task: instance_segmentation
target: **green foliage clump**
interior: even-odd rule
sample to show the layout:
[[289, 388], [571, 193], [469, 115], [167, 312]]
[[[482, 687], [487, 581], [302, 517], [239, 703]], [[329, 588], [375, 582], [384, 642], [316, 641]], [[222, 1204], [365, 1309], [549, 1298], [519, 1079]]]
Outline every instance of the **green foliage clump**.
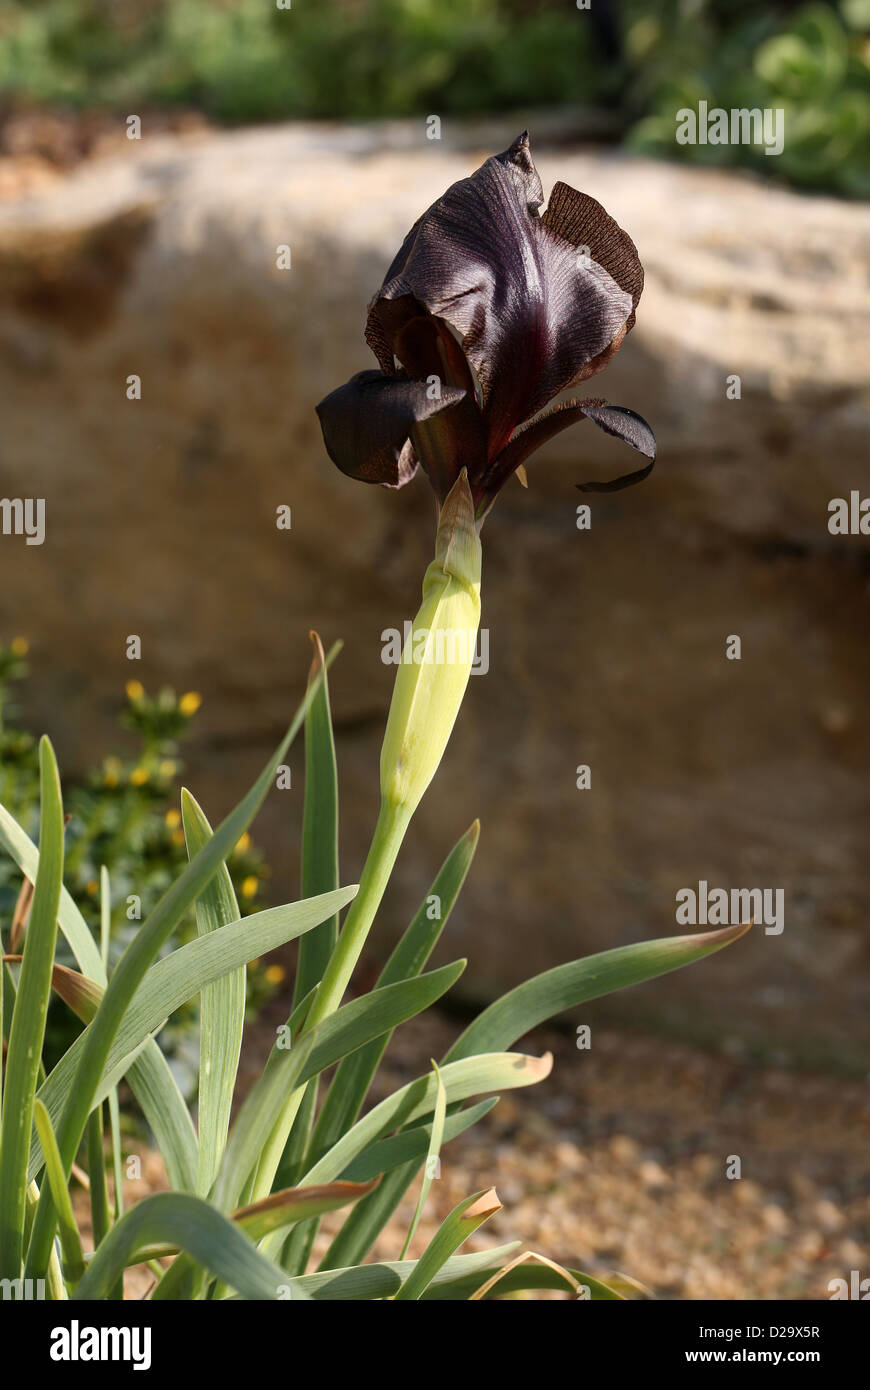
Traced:
[[[569, 0], [325, 0], [282, 8], [273, 0], [46, 0], [37, 7], [20, 0], [0, 0], [0, 100], [130, 113], [153, 108], [194, 108], [214, 120], [233, 123], [289, 119], [370, 119], [557, 108], [609, 108], [615, 133], [643, 152], [702, 162], [749, 166], [800, 185], [859, 197], [870, 196], [870, 0], [809, 3], [798, 9], [788, 0], [663, 0], [655, 6], [644, 0], [579, 8]], [[705, 99], [711, 108], [780, 108], [785, 112], [786, 149], [774, 159], [752, 145], [676, 145], [674, 114]]]
[[[78, 781], [66, 783], [65, 886], [98, 937], [100, 928], [100, 867], [109, 871], [112, 898], [110, 963], [119, 957], [140, 928], [140, 924], [181, 872], [188, 860], [178, 804], [182, 763], [177, 752], [201, 703], [199, 695], [192, 691], [179, 696], [167, 687], [150, 697], [136, 679], [128, 683], [120, 724], [133, 735], [135, 746], [131, 756], [110, 755]], [[35, 842], [39, 831], [39, 764], [37, 739], [18, 726], [12, 690], [28, 673], [26, 639], [18, 637], [0, 647], [0, 801]], [[242, 914], [258, 909], [263, 880], [267, 872], [262, 853], [245, 833], [227, 862]], [[183, 1090], [188, 1090], [197, 1066], [195, 1010], [190, 1009], [177, 1016], [160, 1036]], [[3, 855], [0, 859], [0, 919], [6, 923], [6, 942], [22, 881], [12, 861]], [[249, 970], [248, 1005], [254, 1011], [269, 993], [277, 967]], [[49, 1056], [70, 1045], [69, 1019], [65, 1011], [53, 1005], [49, 1030]], [[191, 912], [181, 936], [193, 934], [193, 916]], [[57, 958], [64, 964], [74, 963], [61, 946]]]
[[[349, 974], [373, 923], [411, 814], [379, 818], [359, 884], [338, 887], [338, 781], [326, 673], [330, 660], [317, 642], [307, 693], [282, 741], [245, 797], [214, 830], [190, 793], [182, 794], [181, 815], [191, 860], [107, 978], [90, 928], [63, 893], [64, 800], [54, 752], [47, 737], [39, 745], [41, 823], [38, 854], [13, 824], [3, 847], [36, 882], [20, 970], [4, 972], [0, 1033], [6, 1060], [0, 1139], [0, 1277], [3, 1299], [25, 1297], [27, 1278], [44, 1279], [52, 1301], [123, 1299], [125, 1268], [146, 1262], [156, 1277], [150, 1301], [222, 1299], [233, 1293], [257, 1301], [476, 1299], [538, 1288], [568, 1289], [575, 1298], [617, 1301], [644, 1291], [616, 1273], [600, 1279], [511, 1244], [457, 1255], [470, 1236], [503, 1208], [493, 1186], [462, 1197], [415, 1259], [409, 1257], [445, 1144], [485, 1117], [502, 1092], [546, 1081], [553, 1060], [511, 1050], [540, 1023], [583, 1002], [701, 960], [741, 937], [745, 926], [625, 946], [547, 970], [495, 1001], [467, 1026], [439, 1063], [368, 1108], [365, 1104], [383, 1054], [397, 1028], [427, 1010], [460, 979], [466, 961], [426, 969], [472, 862], [480, 828], [476, 821], [455, 844], [371, 991], [342, 1004]], [[240, 922], [226, 862], [272, 787], [294, 739], [304, 725], [306, 769], [302, 843], [303, 898]], [[263, 1069], [233, 1117], [243, 1031], [245, 962], [291, 941], [300, 943], [296, 995]], [[117, 1115], [117, 1082], [123, 1078], [152, 1128], [171, 1190], [152, 1193], [124, 1211], [124, 1153]], [[201, 995], [197, 1126], [153, 1038], [168, 1014]], [[86, 1029], [50, 1071], [44, 1068], [44, 1026], [60, 926], [80, 969], [66, 971], [58, 988]], [[398, 1260], [370, 1263], [366, 1258], [412, 1185], [418, 1190], [415, 1207]], [[74, 1166], [85, 1137], [93, 1251], [88, 1256], [70, 1193]], [[199, 932], [194, 948], [165, 949], [194, 902]], [[341, 1212], [340, 1223], [322, 1257], [314, 1252], [322, 1216]], [[432, 664], [432, 694], [454, 688], [444, 665]], [[389, 767], [390, 813], [405, 804]], [[106, 1138], [110, 1140], [113, 1202], [109, 1202]]]
[[[847, 196], [870, 197], [870, 0], [842, 0], [839, 8], [814, 2], [782, 18], [773, 8], [739, 5], [724, 11], [717, 5], [703, 6], [694, 25], [678, 23], [679, 6], [673, 1], [653, 15], [637, 19], [628, 30], [629, 57], [639, 76], [633, 99], [636, 110], [649, 112], [633, 127], [628, 141], [636, 150], [708, 164], [741, 164], [784, 177], [798, 186], [830, 189]], [[766, 156], [763, 148], [750, 145], [675, 144], [675, 114], [682, 108], [696, 109], [703, 99], [710, 109], [772, 108], [784, 111], [784, 151], [774, 158]]]
[[0, 91], [25, 90], [36, 99], [119, 105], [132, 110], [138, 102], [191, 104], [224, 121], [308, 117], [377, 118], [430, 110], [442, 113], [497, 109], [532, 101], [541, 104], [575, 101], [600, 88], [591, 26], [565, 5], [528, 4], [518, 0], [342, 0], [283, 9], [261, 0], [117, 0], [49, 0], [36, 11], [8, 0], [1, 5]]

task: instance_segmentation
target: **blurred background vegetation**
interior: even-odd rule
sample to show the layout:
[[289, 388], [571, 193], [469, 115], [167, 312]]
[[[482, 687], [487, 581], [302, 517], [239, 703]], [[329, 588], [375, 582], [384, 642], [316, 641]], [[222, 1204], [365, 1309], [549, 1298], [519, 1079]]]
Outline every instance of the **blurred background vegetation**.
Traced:
[[[778, 0], [597, 0], [585, 11], [573, 0], [299, 0], [283, 10], [271, 0], [0, 0], [0, 102], [7, 111], [23, 103], [141, 113], [143, 107], [194, 109], [216, 122], [237, 123], [305, 118], [367, 119], [436, 113], [441, 116], [545, 107], [610, 112], [612, 137], [646, 153], [707, 163], [747, 165], [792, 183], [865, 198], [870, 191], [870, 0], [801, 4]], [[748, 146], [676, 146], [675, 111], [703, 100], [720, 107], [782, 107], [786, 113], [786, 150], [776, 161]]]
[[[118, 721], [128, 736], [119, 738], [119, 747], [78, 781], [64, 783], [66, 817], [64, 883], [99, 941], [100, 931], [100, 869], [105, 866], [110, 875], [111, 911], [110, 965], [115, 963], [149, 913], [188, 863], [179, 807], [182, 765], [178, 743], [185, 737], [201, 703], [199, 694], [191, 690], [178, 697], [169, 687], [150, 697], [138, 680], [128, 681]], [[15, 699], [16, 687], [28, 676], [27, 639], [19, 636], [0, 646], [0, 802], [36, 842], [39, 832], [39, 781], [38, 740], [21, 725]], [[184, 1092], [191, 1094], [197, 1072], [198, 1030], [193, 1026], [197, 1012], [192, 1004], [176, 1013], [161, 1033], [161, 1044]], [[245, 833], [227, 862], [242, 915], [262, 909], [264, 881], [268, 874], [262, 853]], [[68, 1010], [56, 1001], [50, 1010], [46, 1055], [52, 1063], [65, 1051], [80, 1028]], [[254, 962], [248, 969], [248, 1009], [252, 1015], [284, 977], [283, 966]], [[22, 878], [10, 856], [0, 856], [0, 920], [14, 921]], [[56, 959], [74, 969], [78, 965], [61, 940]], [[183, 941], [196, 934], [192, 910], [178, 935]], [[15, 927], [7, 941], [14, 954]]]

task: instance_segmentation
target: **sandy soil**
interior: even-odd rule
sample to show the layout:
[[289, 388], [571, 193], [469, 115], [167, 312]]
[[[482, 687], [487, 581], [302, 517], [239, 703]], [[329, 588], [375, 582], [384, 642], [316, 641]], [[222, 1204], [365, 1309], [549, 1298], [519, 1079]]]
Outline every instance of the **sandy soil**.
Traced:
[[[555, 1063], [551, 1077], [536, 1087], [506, 1094], [484, 1122], [448, 1145], [411, 1253], [419, 1253], [445, 1214], [464, 1196], [494, 1184], [505, 1207], [468, 1245], [474, 1250], [514, 1239], [566, 1265], [600, 1276], [617, 1269], [644, 1283], [658, 1298], [825, 1300], [831, 1279], [870, 1269], [870, 1087], [833, 1078], [765, 1068], [641, 1036], [594, 1032], [590, 1051], [579, 1051], [572, 1036], [544, 1029], [522, 1044], [528, 1052], [554, 1051]], [[458, 1030], [454, 1021], [435, 1015], [406, 1025], [387, 1053], [377, 1090], [384, 1094], [427, 1069], [429, 1058], [441, 1056]], [[379, 1240], [374, 1256], [397, 1259], [416, 1200], [416, 1184]], [[142, 1147], [143, 1181], [129, 1184], [128, 1201], [165, 1185], [160, 1158]], [[245, 1070], [252, 1077], [272, 1031], [264, 1018], [251, 1035]], [[129, 1273], [127, 1296], [142, 1297], [152, 1279], [144, 1268]], [[322, 1253], [339, 1217], [325, 1223], [315, 1251]], [[740, 1179], [725, 1176], [735, 1157], [740, 1160]]]

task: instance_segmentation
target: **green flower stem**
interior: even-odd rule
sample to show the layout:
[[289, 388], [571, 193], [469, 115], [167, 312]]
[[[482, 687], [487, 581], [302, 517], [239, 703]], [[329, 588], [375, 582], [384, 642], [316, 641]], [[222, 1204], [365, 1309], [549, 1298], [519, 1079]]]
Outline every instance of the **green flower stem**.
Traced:
[[[412, 816], [440, 764], [461, 705], [471, 671], [480, 616], [481, 548], [470, 489], [464, 469], [441, 508], [434, 557], [424, 574], [421, 603], [399, 664], [382, 748], [380, 766], [381, 808], [357, 895], [351, 905], [302, 1031], [308, 1032], [339, 1008], [376, 916]], [[292, 1092], [263, 1152], [251, 1200], [266, 1196], [271, 1190], [305, 1092], [304, 1087]]]
[[413, 812], [405, 806], [383, 802], [356, 896], [349, 907], [347, 916], [305, 1025], [306, 1031], [334, 1012], [339, 1005], [358, 961], [388, 883]]
[[[339, 1007], [363, 948], [386, 888], [412, 814], [406, 807], [383, 803], [361, 878], [358, 892], [353, 901], [302, 1031], [306, 1032], [330, 1015]], [[270, 1194], [295, 1119], [307, 1087], [302, 1085], [290, 1094], [282, 1114], [262, 1152], [250, 1201], [256, 1201]]]
[[381, 754], [381, 809], [357, 895], [351, 905], [305, 1025], [306, 1031], [334, 1012], [347, 988], [384, 893], [411, 817], [441, 762], [470, 677], [480, 615], [481, 548], [467, 476], [463, 471], [441, 508], [434, 558], [424, 575], [422, 601], [399, 664]]
[[[49, 1301], [67, 1301], [68, 1295], [57, 1248], [53, 1245], [46, 1272], [46, 1284]], [[26, 1195], [27, 1217], [27, 1226], [24, 1233], [29, 1236], [32, 1220], [38, 1204], [39, 1192], [36, 1182], [31, 1182], [28, 1186]]]
[[384, 893], [411, 817], [441, 762], [470, 677], [480, 615], [481, 548], [467, 476], [463, 471], [441, 508], [434, 558], [424, 575], [422, 601], [399, 664], [381, 754], [381, 809], [357, 895], [350, 907], [305, 1025], [307, 1031], [337, 1009], [360, 955]]

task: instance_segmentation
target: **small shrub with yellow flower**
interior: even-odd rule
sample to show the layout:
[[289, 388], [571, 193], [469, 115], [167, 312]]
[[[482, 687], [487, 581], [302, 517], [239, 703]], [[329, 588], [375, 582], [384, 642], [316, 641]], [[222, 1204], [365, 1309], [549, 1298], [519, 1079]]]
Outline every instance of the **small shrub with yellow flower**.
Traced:
[[[112, 753], [78, 782], [67, 780], [66, 886], [87, 919], [98, 929], [100, 866], [108, 869], [112, 886], [111, 959], [121, 955], [141, 922], [186, 865], [187, 855], [178, 802], [183, 765], [178, 752], [203, 701], [196, 690], [179, 695], [167, 687], [150, 696], [139, 680], [129, 680], [119, 722], [136, 740], [131, 755]], [[38, 830], [39, 780], [37, 740], [17, 725], [13, 688], [28, 675], [28, 639], [17, 637], [0, 647], [0, 800], [34, 839]], [[228, 864], [243, 915], [262, 908], [262, 884], [267, 872], [261, 852], [245, 832]], [[160, 1036], [183, 1091], [190, 1091], [197, 1070], [197, 1035], [195, 1013], [191, 1008], [175, 1016]], [[262, 964], [248, 972], [248, 1005], [253, 1013], [280, 983], [274, 966]], [[10, 860], [0, 856], [0, 913], [8, 923], [13, 915], [21, 881]], [[49, 1023], [48, 1054], [58, 1056], [71, 1044], [69, 1012], [55, 1004]], [[140, 898], [138, 916], [128, 917], [130, 895]], [[193, 934], [193, 912], [186, 925], [187, 936]]]

